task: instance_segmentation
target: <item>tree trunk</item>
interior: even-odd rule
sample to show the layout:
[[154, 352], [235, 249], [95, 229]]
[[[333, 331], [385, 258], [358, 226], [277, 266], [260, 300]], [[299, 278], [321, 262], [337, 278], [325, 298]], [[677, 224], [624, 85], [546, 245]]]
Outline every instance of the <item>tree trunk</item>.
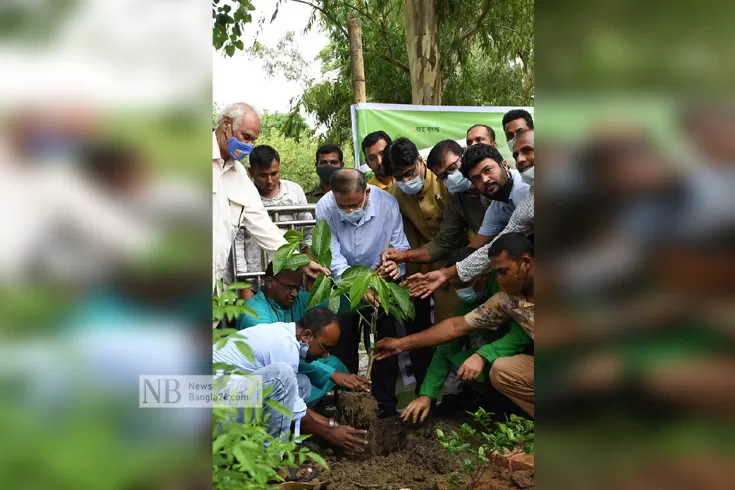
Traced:
[[526, 61], [519, 52], [519, 56], [522, 72], [522, 97], [523, 99], [522, 104], [526, 106], [532, 106], [531, 91], [531, 72]]
[[439, 62], [438, 39], [438, 29], [435, 8], [435, 0], [404, 0], [404, 20], [412, 93], [412, 103], [424, 105], [441, 105], [441, 75]]
[[361, 23], [353, 13], [349, 18], [348, 30], [349, 34], [351, 66], [353, 82], [354, 102], [357, 104], [366, 102], [365, 79], [362, 46], [362, 40]]

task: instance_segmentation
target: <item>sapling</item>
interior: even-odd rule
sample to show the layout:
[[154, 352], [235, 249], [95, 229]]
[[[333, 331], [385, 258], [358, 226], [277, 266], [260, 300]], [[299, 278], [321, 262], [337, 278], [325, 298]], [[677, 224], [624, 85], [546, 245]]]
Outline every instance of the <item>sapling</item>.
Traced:
[[[480, 408], [476, 413], [468, 412], [481, 429], [476, 429], [465, 423], [460, 428], [460, 432], [453, 431], [447, 436], [438, 428], [437, 435], [442, 446], [451, 454], [469, 453], [470, 457], [465, 458], [462, 463], [461, 470], [469, 481], [465, 488], [474, 489], [489, 466], [490, 462], [489, 457], [490, 452], [494, 451], [501, 455], [523, 452], [527, 454], [534, 454], [534, 422], [514, 414], [507, 417], [504, 423], [492, 421], [493, 414]], [[457, 488], [462, 483], [462, 479], [456, 475], [452, 475], [450, 482], [453, 488]]]
[[[384, 280], [374, 270], [362, 265], [355, 265], [344, 271], [339, 281], [335, 281], [331, 276], [320, 275], [313, 285], [307, 307], [309, 309], [326, 302], [329, 309], [335, 313], [341, 311], [342, 298], [349, 300], [350, 305], [347, 311], [356, 311], [361, 319], [361, 324], [368, 328], [370, 341], [368, 375], [370, 375], [374, 361], [374, 346], [377, 322], [381, 313], [380, 307], [393, 318], [403, 320], [415, 318], [415, 311], [408, 289], [395, 283]], [[273, 259], [274, 273], [278, 274], [282, 269], [293, 269], [309, 263], [309, 258], [306, 254], [296, 252], [305, 246], [303, 233], [293, 230], [286, 233], [285, 237], [288, 243], [278, 249]], [[325, 219], [316, 223], [313, 233], [310, 253], [315, 261], [327, 269], [331, 266], [332, 256], [330, 248], [331, 240], [331, 231]], [[377, 298], [380, 306], [362, 301], [370, 289]], [[371, 309], [367, 317], [360, 310]], [[388, 240], [386, 248], [391, 244]]]

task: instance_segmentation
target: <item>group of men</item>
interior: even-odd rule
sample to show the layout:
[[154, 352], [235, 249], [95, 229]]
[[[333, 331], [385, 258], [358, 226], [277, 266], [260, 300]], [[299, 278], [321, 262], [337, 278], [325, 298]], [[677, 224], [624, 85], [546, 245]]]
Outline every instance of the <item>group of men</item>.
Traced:
[[[224, 108], [215, 135], [214, 171], [215, 175], [215, 278], [227, 282], [232, 266], [230, 248], [234, 240], [238, 266], [252, 267], [262, 248], [270, 259], [283, 241], [282, 234], [269, 219], [264, 206], [316, 204], [316, 220], [325, 220], [331, 230], [332, 261], [328, 271], [313, 262], [300, 270], [285, 270], [276, 275], [269, 263], [263, 285], [257, 292], [247, 291], [245, 299], [258, 316], [242, 315], [236, 325], [255, 355], [256, 363], [246, 359], [234, 345], [243, 339], [230, 339], [223, 349], [214, 349], [214, 362], [225, 362], [279, 385], [274, 396], [293, 412], [301, 431], [314, 434], [350, 451], [364, 450], [362, 431], [335, 423], [313, 410], [325, 394], [336, 387], [373, 392], [382, 417], [397, 414], [396, 384], [399, 373], [397, 354], [409, 351], [417, 396], [402, 412], [403, 420], [423, 421], [441, 395], [448, 378], [454, 376], [466, 390], [483, 394], [500, 392], [533, 417], [534, 258], [533, 225], [534, 126], [531, 114], [518, 108], [503, 115], [502, 128], [516, 165], [513, 169], [497, 149], [496, 134], [492, 127], [478, 123], [467, 130], [466, 149], [453, 140], [438, 141], [424, 161], [415, 144], [405, 137], [394, 140], [381, 130], [364, 137], [361, 150], [373, 174], [369, 181], [358, 169], [345, 169], [341, 147], [323, 144], [316, 152], [315, 168], [320, 183], [307, 194], [295, 183], [280, 178], [279, 152], [267, 145], [253, 146], [260, 130], [256, 112], [244, 103]], [[409, 287], [415, 302], [416, 317], [403, 323], [406, 335], [399, 338], [400, 324], [388, 315], [379, 315], [371, 380], [358, 375], [359, 314], [341, 310], [336, 316], [321, 305], [307, 311], [309, 293], [303, 289], [303, 273], [312, 278], [324, 273], [339, 279], [347, 268], [357, 265], [371, 267], [383, 278]], [[270, 425], [273, 434], [287, 434], [291, 421], [273, 412]], [[249, 179], [244, 166], [236, 162], [250, 154]], [[311, 219], [310, 213], [294, 213], [291, 220]], [[363, 300], [378, 305], [376, 297], [368, 292]], [[310, 230], [304, 230], [309, 244]]]

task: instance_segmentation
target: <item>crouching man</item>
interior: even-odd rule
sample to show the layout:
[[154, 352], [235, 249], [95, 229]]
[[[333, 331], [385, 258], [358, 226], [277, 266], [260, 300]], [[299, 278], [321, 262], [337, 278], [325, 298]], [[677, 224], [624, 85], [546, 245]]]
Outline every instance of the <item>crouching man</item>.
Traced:
[[[488, 252], [500, 291], [480, 306], [466, 315], [447, 319], [422, 332], [400, 338], [386, 338], [377, 342], [375, 348], [375, 360], [386, 358], [412, 349], [442, 345], [481, 329], [496, 329], [510, 320], [514, 321], [530, 339], [534, 339], [534, 272], [533, 243], [522, 234], [510, 233], [500, 237], [493, 243]], [[497, 351], [489, 357], [476, 353], [469, 357], [461, 366], [457, 376], [461, 379], [475, 379], [489, 367], [489, 375], [493, 386], [530, 415], [534, 416], [534, 359], [532, 355], [524, 354], [509, 355], [506, 349], [486, 349]], [[427, 408], [420, 410], [422, 420], [428, 412]], [[505, 335], [516, 335], [520, 333], [512, 329]], [[490, 345], [503, 341], [504, 337]], [[414, 407], [413, 412], [421, 407]]]
[[[229, 339], [221, 349], [213, 348], [213, 363], [226, 363], [246, 373], [263, 375], [263, 386], [273, 386], [279, 393], [283, 392], [286, 401], [285, 405], [293, 414], [293, 419], [300, 422], [301, 432], [323, 438], [332, 444], [351, 452], [363, 452], [368, 442], [359, 437], [368, 432], [336, 423], [307, 408], [305, 401], [310, 397], [311, 385], [308, 378], [298, 372], [300, 360], [312, 361], [328, 356], [340, 338], [340, 329], [336, 315], [325, 308], [307, 311], [299, 321], [287, 323], [282, 322], [257, 325], [238, 332], [244, 338], [234, 337]], [[273, 436], [287, 437], [291, 421], [265, 405], [263, 413], [272, 413], [268, 421], [269, 431]], [[293, 384], [294, 374], [298, 385], [298, 395], [289, 407], [288, 387]], [[237, 347], [238, 341], [246, 343], [254, 355], [251, 362]], [[290, 366], [290, 372], [285, 373], [281, 364]], [[274, 370], [267, 367], [277, 364], [282, 367]], [[282, 378], [271, 379], [274, 375]]]

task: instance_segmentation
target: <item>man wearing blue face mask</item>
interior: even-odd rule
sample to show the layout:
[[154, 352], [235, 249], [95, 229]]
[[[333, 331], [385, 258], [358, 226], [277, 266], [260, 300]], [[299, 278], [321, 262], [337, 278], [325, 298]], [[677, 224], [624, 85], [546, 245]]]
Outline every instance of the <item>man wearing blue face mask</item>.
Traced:
[[[219, 115], [218, 125], [214, 133], [213, 166], [213, 279], [229, 283], [233, 278], [230, 253], [233, 241], [240, 226], [244, 226], [260, 247], [270, 252], [274, 252], [282, 245], [287, 244], [280, 229], [273, 223], [264, 207], [257, 189], [248, 176], [245, 167], [240, 163], [250, 152], [260, 132], [260, 118], [253, 108], [244, 103], [234, 103], [225, 107]], [[330, 273], [314, 261], [302, 269], [308, 275], [315, 278], [321, 273]]]
[[[390, 194], [372, 185], [368, 185], [364, 173], [354, 169], [342, 169], [333, 175], [330, 182], [332, 190], [319, 201], [316, 208], [317, 220], [326, 220], [331, 230], [332, 275], [339, 279], [344, 271], [351, 266], [361, 265], [374, 269], [380, 261], [380, 255], [387, 245], [400, 250], [408, 250], [409, 244], [404, 232], [403, 223], [398, 204]], [[387, 362], [375, 362], [372, 372], [372, 392], [378, 402], [381, 413], [387, 415], [395, 413], [397, 402], [395, 388], [398, 372], [398, 361], [390, 358]], [[342, 337], [334, 354], [342, 360], [352, 374], [358, 370], [359, 316], [353, 312], [350, 318], [342, 318]], [[378, 338], [395, 335], [396, 324], [388, 315], [380, 315], [377, 328]], [[392, 262], [382, 264], [395, 272], [394, 279], [405, 272], [405, 266], [398, 266]], [[375, 305], [374, 295], [370, 290], [363, 299]]]
[[455, 140], [444, 140], [433, 147], [427, 158], [427, 167], [436, 177], [438, 181], [444, 183], [449, 193], [438, 233], [435, 238], [421, 247], [410, 250], [406, 253], [391, 249], [385, 255], [387, 259], [400, 263], [406, 262], [423, 263], [435, 262], [445, 258], [453, 251], [465, 246], [478, 248], [487, 242], [487, 238], [478, 237], [478, 231], [482, 225], [487, 207], [486, 201], [481, 199], [482, 193], [471, 185], [470, 181], [463, 176], [460, 170], [463, 148]]
[[[246, 373], [261, 375], [264, 387], [273, 386], [278, 394], [290, 383], [288, 379], [295, 373], [298, 386], [298, 396], [283, 394], [282, 402], [287, 399], [291, 405], [287, 407], [294, 415], [294, 419], [300, 420], [300, 428], [304, 433], [313, 434], [351, 452], [362, 452], [368, 442], [356, 436], [367, 433], [337, 423], [320, 415], [307, 407], [305, 402], [310, 396], [311, 386], [308, 378], [298, 371], [302, 361], [311, 362], [329, 355], [340, 338], [340, 326], [335, 315], [327, 309], [316, 309], [305, 313], [301, 319], [295, 322], [264, 323], [239, 331], [237, 337], [230, 337], [221, 348], [213, 347], [213, 362], [226, 364]], [[291, 421], [272, 407], [264, 405], [264, 414], [270, 414], [268, 432], [274, 436], [287, 434]], [[253, 353], [252, 358], [248, 360], [237, 346], [238, 342], [245, 342]], [[244, 422], [244, 412], [241, 408], [237, 416]], [[270, 366], [278, 366], [280, 369], [270, 370]]]

